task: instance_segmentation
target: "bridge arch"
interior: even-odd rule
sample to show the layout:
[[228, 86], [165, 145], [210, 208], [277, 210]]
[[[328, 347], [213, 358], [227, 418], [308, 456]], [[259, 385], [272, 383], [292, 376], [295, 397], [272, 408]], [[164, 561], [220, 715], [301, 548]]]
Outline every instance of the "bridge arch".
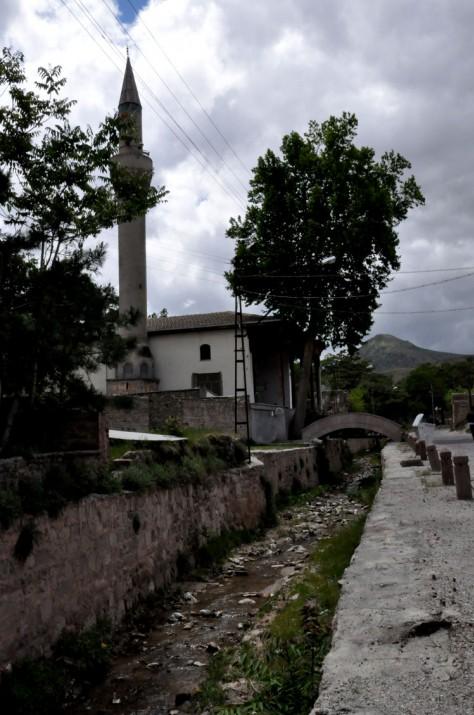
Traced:
[[331, 415], [320, 419], [306, 426], [301, 433], [304, 440], [310, 440], [316, 438], [320, 438], [336, 431], [347, 429], [361, 429], [378, 433], [385, 436], [394, 441], [400, 441], [402, 432], [401, 426], [396, 422], [380, 416], [368, 413], [360, 412], [352, 412]]

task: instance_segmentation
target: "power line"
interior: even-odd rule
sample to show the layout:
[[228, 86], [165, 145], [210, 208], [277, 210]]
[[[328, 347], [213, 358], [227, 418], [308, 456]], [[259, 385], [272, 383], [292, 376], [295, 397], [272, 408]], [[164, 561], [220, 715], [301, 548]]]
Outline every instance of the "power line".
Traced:
[[151, 31], [140, 15], [138, 10], [131, 0], [126, 0], [135, 13], [139, 23], [143, 25], [155, 44], [178, 76], [206, 117], [228, 147], [247, 175], [250, 170], [245, 165], [230, 143], [205, 108], [188, 83], [173, 62], [169, 56], [157, 41], [155, 36]]
[[174, 91], [159, 73], [155, 67], [141, 49], [138, 44], [130, 34], [126, 27], [115, 14], [108, 4], [106, 0], [102, 0], [103, 3], [122, 30], [135, 46], [161, 82], [164, 85], [181, 109], [186, 115], [212, 150], [240, 185], [247, 195], [247, 188], [222, 155], [215, 147], [201, 128], [184, 106]]
[[[472, 306], [459, 307], [453, 308], [421, 310], [399, 311], [380, 311], [378, 307], [373, 311], [363, 311], [343, 309], [328, 309], [327, 312], [342, 314], [347, 314], [370, 315], [376, 312], [380, 315], [406, 315], [427, 314], [450, 313], [474, 310], [474, 305]], [[297, 311], [306, 312], [308, 308], [305, 306], [290, 304], [279, 301], [275, 303], [275, 308], [286, 307]]]
[[[299, 280], [303, 278], [307, 279], [316, 278], [340, 278], [342, 273], [321, 273], [317, 274], [313, 273], [309, 274], [300, 273], [286, 274], [261, 273], [255, 274], [240, 274], [236, 271], [237, 276], [241, 275], [242, 277], [259, 279], [264, 278], [287, 279], [294, 279]], [[401, 270], [396, 271], [391, 279], [392, 280], [401, 274], [410, 274], [431, 273], [457, 271], [468, 270], [474, 270], [474, 266], [462, 266], [460, 267], [433, 269]], [[360, 275], [352, 273], [349, 275]], [[471, 273], [466, 275], [472, 275]]]
[[[390, 290], [382, 290], [380, 293], [384, 295], [401, 293], [447, 283], [456, 281], [467, 277], [474, 276], [474, 271], [463, 275], [450, 278], [439, 281], [431, 282], [414, 286]], [[272, 294], [272, 298], [286, 300], [290, 299], [301, 300], [324, 300], [329, 296], [303, 295], [297, 295], [297, 296], [277, 294]], [[373, 294], [360, 294], [358, 295], [332, 296], [332, 300], [351, 300], [371, 298], [374, 297]], [[251, 295], [265, 295], [270, 291], [249, 291], [245, 291]]]
[[[136, 72], [137, 76], [141, 79], [143, 85], [144, 85], [160, 107], [186, 138], [204, 160], [207, 163], [211, 166], [213, 165], [186, 131], [172, 115], [139, 73]], [[84, 7], [82, 0], [74, 0], [78, 6], [81, 5], [83, 9], [82, 11], [94, 25], [98, 29], [100, 34], [109, 42], [114, 50], [121, 58], [121, 52], [110, 39], [100, 23], [92, 16], [88, 9]], [[239, 203], [241, 200], [237, 193], [235, 193], [233, 188], [228, 189]], [[188, 147], [185, 148], [189, 151]]]
[[[210, 171], [206, 164], [201, 162], [198, 156], [195, 155], [182, 139], [150, 102], [146, 97], [145, 100], [151, 109], [185, 148], [204, 171], [206, 171], [217, 185], [245, 211], [245, 207], [241, 202], [239, 197], [226, 187], [216, 175]], [[144, 85], [153, 97], [157, 103], [186, 137], [208, 164], [210, 163], [201, 150], [182, 128], [162, 103], [156, 96], [147, 83], [137, 74]], [[60, 0], [77, 22], [105, 55], [114, 65], [121, 74], [121, 69], [105, 50], [64, 0]], [[113, 49], [121, 55], [117, 47], [109, 41]], [[75, 0], [77, 6], [81, 9]], [[101, 35], [106, 38], [105, 34]]]

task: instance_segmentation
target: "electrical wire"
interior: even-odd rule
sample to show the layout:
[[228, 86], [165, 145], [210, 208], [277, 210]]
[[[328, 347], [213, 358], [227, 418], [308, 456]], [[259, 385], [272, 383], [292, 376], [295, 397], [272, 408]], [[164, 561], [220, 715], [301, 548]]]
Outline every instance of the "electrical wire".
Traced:
[[[245, 207], [237, 196], [232, 194], [216, 175], [210, 171], [208, 166], [200, 160], [166, 120], [156, 109], [146, 97], [145, 100], [154, 113], [184, 147], [205, 172], [208, 173], [215, 183], [234, 201], [238, 204], [241, 209], [245, 211]], [[107, 58], [117, 69], [122, 75], [122, 70], [113, 59], [99, 43], [97, 40], [76, 14], [72, 10], [65, 0], [60, 0], [76, 21], [89, 36]], [[161, 105], [160, 101], [146, 83], [142, 79], [142, 82], [155, 99], [156, 102]], [[186, 136], [186, 133], [171, 115], [172, 121], [181, 129]], [[121, 52], [112, 44], [113, 49], [117, 52]], [[197, 151], [205, 158], [198, 146]], [[169, 114], [165, 107], [164, 110]]]
[[[461, 276], [457, 276], [439, 281], [431, 282], [403, 288], [390, 290], [383, 290], [380, 292], [382, 295], [402, 293], [455, 281], [469, 277], [474, 275], [474, 272], [472, 272]], [[305, 300], [325, 300], [328, 296], [306, 295], [300, 295], [296, 296], [277, 294], [272, 293], [272, 298], [286, 300], [290, 299]], [[332, 300], [350, 300], [372, 298], [374, 294], [360, 294], [358, 295], [334, 296], [333, 295]], [[256, 291], [246, 290], [246, 293], [253, 295], [265, 295], [270, 291]]]
[[[138, 72], [135, 72], [143, 84], [159, 106], [182, 133], [207, 164], [215, 171], [210, 161], [186, 131], [172, 115], [148, 84]], [[98, 30], [102, 37], [111, 44], [112, 48], [121, 57], [121, 52], [110, 39], [100, 23], [92, 16], [88, 8], [84, 7], [82, 0], [73, 0], [81, 11]], [[233, 188], [229, 188], [229, 190], [240, 205], [241, 198], [234, 190]], [[241, 208], [245, 209], [242, 203]]]
[[247, 195], [248, 187], [242, 182], [240, 178], [222, 155], [216, 148], [183, 104], [179, 98], [163, 77], [159, 73], [156, 68], [141, 49], [138, 44], [130, 34], [126, 27], [116, 15], [114, 11], [108, 4], [106, 0], [102, 0], [103, 3], [122, 30], [134, 45], [163, 85], [164, 85], [178, 105], [192, 123], [211, 149], [240, 185]]
[[151, 31], [139, 13], [139, 11], [131, 0], [127, 0], [129, 5], [135, 13], [137, 20], [146, 30], [159, 50], [176, 73], [203, 113], [215, 130], [220, 136], [226, 145], [230, 150], [245, 172], [246, 176], [250, 173], [250, 169], [246, 166], [226, 137], [212, 118], [205, 108], [188, 83], [173, 62], [169, 56], [157, 41], [155, 36]]

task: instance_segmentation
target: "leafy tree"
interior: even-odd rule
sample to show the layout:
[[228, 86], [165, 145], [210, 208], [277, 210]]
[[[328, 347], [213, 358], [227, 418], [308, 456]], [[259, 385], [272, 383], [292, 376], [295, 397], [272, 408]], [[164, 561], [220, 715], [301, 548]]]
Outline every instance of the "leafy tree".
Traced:
[[453, 391], [462, 392], [467, 390], [472, 405], [472, 391], [474, 384], [474, 358], [469, 358], [457, 362], [436, 364], [427, 363], [419, 366], [412, 370], [402, 382], [400, 387], [406, 391], [410, 415], [414, 417], [419, 411], [432, 416], [433, 405], [445, 409], [449, 409], [450, 395]]
[[[413, 176], [403, 178], [411, 163], [393, 151], [386, 153], [377, 162], [373, 148], [354, 146], [358, 121], [353, 114], [343, 113], [341, 117], [331, 117], [321, 124], [311, 121], [304, 137], [295, 132], [283, 137], [280, 157], [270, 150], [260, 158], [253, 172], [245, 216], [231, 219], [227, 235], [236, 241], [233, 269], [226, 275], [233, 291], [240, 293], [247, 304], [262, 304], [297, 332], [302, 356], [302, 376], [298, 389], [294, 430], [297, 435], [303, 427], [312, 360], [328, 345], [347, 348], [351, 354], [372, 325], [372, 313], [378, 305], [379, 292], [386, 285], [391, 271], [399, 268], [397, 225], [405, 219], [410, 208], [425, 201]], [[322, 257], [335, 256], [334, 266], [323, 266]]]
[[344, 352], [334, 355], [329, 355], [321, 361], [321, 372], [323, 382], [333, 390], [351, 390], [359, 384], [363, 377], [371, 373], [373, 369], [369, 362], [361, 358], [357, 355], [350, 355]]
[[13, 412], [20, 396], [27, 396], [32, 403], [46, 392], [64, 394], [69, 380], [79, 368], [93, 369], [99, 362], [115, 363], [125, 351], [124, 341], [115, 334], [119, 320], [117, 299], [111, 286], [100, 286], [93, 280], [105, 256], [105, 247], [100, 242], [90, 249], [85, 246], [86, 239], [97, 237], [101, 230], [145, 212], [162, 200], [166, 191], [150, 187], [150, 176], [134, 174], [118, 166], [114, 159], [123, 127], [133, 120], [107, 117], [96, 132], [71, 125], [68, 119], [74, 102], [60, 96], [65, 83], [59, 67], [40, 68], [34, 90], [27, 89], [22, 55], [4, 48], [0, 62], [0, 169], [0, 395], [9, 398]]
[[349, 398], [350, 405], [354, 411], [365, 411], [392, 419], [401, 422], [405, 421], [407, 417], [407, 403], [405, 391], [399, 385], [394, 385], [391, 377], [385, 374], [373, 373], [368, 373], [362, 377], [360, 382], [355, 389], [351, 391]]

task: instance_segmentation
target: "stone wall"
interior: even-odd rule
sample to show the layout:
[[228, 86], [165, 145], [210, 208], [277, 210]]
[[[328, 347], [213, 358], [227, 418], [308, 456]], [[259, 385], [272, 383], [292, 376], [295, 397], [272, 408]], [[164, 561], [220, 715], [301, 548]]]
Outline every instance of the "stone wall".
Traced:
[[149, 395], [129, 395], [130, 407], [119, 406], [121, 397], [109, 399], [104, 412], [109, 428], [119, 430], [148, 432], [150, 428], [149, 407]]
[[[227, 529], [251, 529], [258, 526], [266, 511], [268, 498], [279, 491], [291, 491], [297, 479], [300, 486], [310, 487], [319, 483], [314, 447], [260, 453], [263, 463], [254, 459], [252, 465], [214, 475], [205, 484], [180, 486], [167, 490], [158, 490], [145, 494], [93, 495], [67, 507], [56, 520], [45, 516], [35, 519], [39, 539], [24, 564], [14, 559], [13, 552], [22, 524], [18, 522], [0, 535], [0, 666], [18, 658], [45, 653], [64, 628], [76, 629], [92, 623], [97, 616], [106, 613], [116, 622], [142, 596], [171, 582], [176, 576], [178, 563], [183, 556], [191, 554], [212, 535]], [[328, 450], [331, 463], [337, 466], [337, 445], [333, 443]], [[136, 534], [133, 525], [135, 515], [139, 518], [140, 528]], [[268, 490], [268, 481], [274, 486], [273, 490]]]
[[[164, 391], [147, 394], [130, 396], [132, 407], [120, 407], [118, 401], [110, 400], [105, 411], [106, 417], [110, 428], [135, 431], [161, 430], [168, 417], [174, 417], [185, 426], [196, 428], [214, 428], [220, 431], [234, 432], [234, 398], [228, 397], [218, 397], [208, 398], [202, 397], [199, 389]], [[238, 416], [239, 420], [244, 420], [244, 403], [240, 400]]]

